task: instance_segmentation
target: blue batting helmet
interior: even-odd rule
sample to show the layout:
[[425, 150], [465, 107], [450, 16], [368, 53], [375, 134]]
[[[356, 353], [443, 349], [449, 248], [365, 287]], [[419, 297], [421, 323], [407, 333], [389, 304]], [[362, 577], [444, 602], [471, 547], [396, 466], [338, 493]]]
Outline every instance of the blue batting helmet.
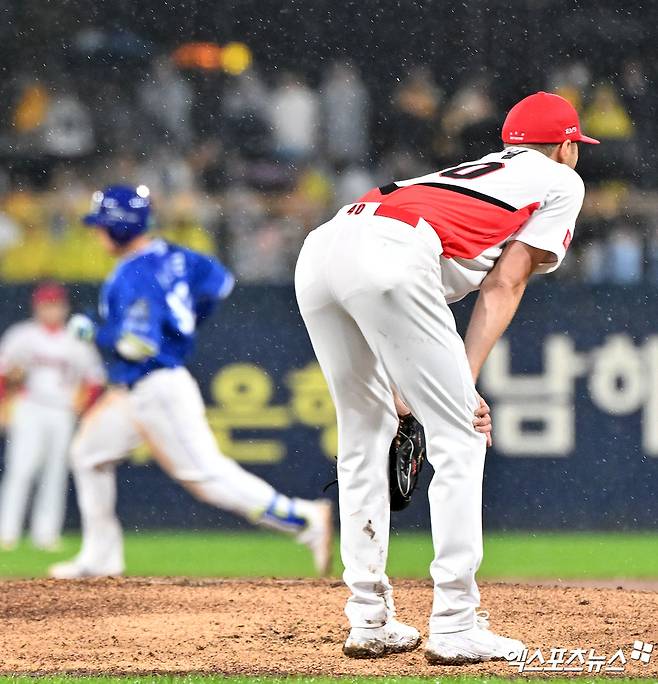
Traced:
[[114, 185], [93, 193], [91, 212], [83, 217], [83, 222], [88, 225], [103, 228], [114, 242], [120, 245], [128, 243], [135, 237], [148, 231], [150, 224], [150, 191], [144, 184], [136, 187], [118, 185]]

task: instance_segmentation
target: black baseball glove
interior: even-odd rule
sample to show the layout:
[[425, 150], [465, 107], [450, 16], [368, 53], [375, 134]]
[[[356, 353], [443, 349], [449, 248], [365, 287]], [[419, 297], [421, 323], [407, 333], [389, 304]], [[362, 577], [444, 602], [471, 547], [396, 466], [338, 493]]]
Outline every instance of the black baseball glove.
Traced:
[[410, 414], [400, 418], [398, 432], [391, 444], [389, 455], [389, 472], [390, 506], [392, 511], [399, 511], [405, 509], [410, 503], [412, 494], [417, 485], [420, 472], [426, 456], [426, 444], [423, 426]]

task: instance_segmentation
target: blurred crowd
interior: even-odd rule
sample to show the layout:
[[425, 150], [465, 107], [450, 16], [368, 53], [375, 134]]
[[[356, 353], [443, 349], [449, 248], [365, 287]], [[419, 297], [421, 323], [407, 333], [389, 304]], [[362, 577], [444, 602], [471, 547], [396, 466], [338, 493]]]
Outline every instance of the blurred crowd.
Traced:
[[[343, 57], [329, 64], [309, 82], [301, 70], [262, 75], [254, 65], [237, 74], [181, 70], [168, 54], [153, 59], [137, 78], [127, 78], [119, 71], [99, 80], [94, 70], [73, 70], [55, 63], [18, 72], [3, 86], [0, 150], [4, 162], [0, 176], [0, 278], [16, 282], [48, 276], [70, 281], [99, 280], [112, 266], [78, 218], [86, 211], [92, 190], [107, 183], [126, 182], [150, 186], [158, 215], [157, 230], [173, 240], [222, 257], [244, 282], [290, 283], [296, 255], [307, 232], [375, 185], [422, 174], [446, 165], [474, 158], [500, 147], [499, 130], [506, 108], [524, 93], [511, 92], [484, 71], [466, 76], [447, 90], [428, 66], [412, 66], [382, 94], [374, 92], [356, 65]], [[589, 188], [573, 253], [560, 275], [590, 283], [658, 281], [658, 171], [653, 153], [657, 136], [653, 97], [642, 60], [628, 59], [608, 78], [595, 77], [584, 60], [572, 59], [552, 65], [536, 87], [558, 92], [572, 101], [580, 111], [584, 130], [604, 144], [581, 152], [580, 170]]]

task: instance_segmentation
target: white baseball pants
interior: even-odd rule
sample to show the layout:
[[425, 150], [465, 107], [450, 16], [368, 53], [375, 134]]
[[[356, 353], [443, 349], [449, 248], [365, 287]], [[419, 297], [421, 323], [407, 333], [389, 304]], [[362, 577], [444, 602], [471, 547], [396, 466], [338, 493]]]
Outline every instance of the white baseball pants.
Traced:
[[486, 438], [471, 425], [478, 400], [462, 342], [443, 294], [439, 256], [442, 248], [438, 236], [422, 219], [416, 229], [396, 220], [375, 216], [376, 203], [366, 203], [359, 213], [346, 207], [333, 219], [312, 232], [305, 241], [296, 269], [296, 288], [299, 306], [335, 404], [338, 424], [338, 469], [342, 558], [345, 568], [344, 579], [352, 593], [345, 611], [353, 627], [382, 626], [392, 611], [391, 587], [386, 573], [389, 533], [388, 452], [398, 424], [391, 391], [395, 388], [425, 428], [429, 461], [435, 470], [429, 492], [435, 558], [431, 565], [435, 593], [429, 632], [436, 633], [454, 632], [472, 628], [480, 596], [475, 578], [482, 556], [482, 483]]
[[22, 533], [29, 498], [34, 490], [30, 526], [31, 537], [34, 544], [42, 548], [54, 547], [60, 539], [65, 514], [68, 470], [68, 451], [76, 418], [75, 413], [70, 409], [46, 406], [32, 401], [28, 398], [19, 398], [15, 406], [8, 430], [5, 455], [5, 465], [0, 492], [0, 542], [6, 546], [12, 546], [18, 542]]
[[[185, 368], [156, 370], [138, 382], [132, 390], [114, 389], [107, 392], [85, 416], [72, 444], [72, 463], [82, 524], [83, 545], [76, 561], [82, 566], [99, 574], [120, 574], [124, 568], [122, 530], [115, 511], [116, 497], [116, 464], [143, 441], [147, 441], [158, 464], [173, 478], [200, 500], [283, 531], [299, 531], [299, 526], [286, 529], [286, 514], [290, 507], [290, 500], [277, 492], [266, 482], [240, 467], [236, 462], [220, 453], [205, 416], [205, 407], [197, 384]], [[272, 512], [273, 501], [280, 510], [280, 516], [264, 515], [266, 511]]]

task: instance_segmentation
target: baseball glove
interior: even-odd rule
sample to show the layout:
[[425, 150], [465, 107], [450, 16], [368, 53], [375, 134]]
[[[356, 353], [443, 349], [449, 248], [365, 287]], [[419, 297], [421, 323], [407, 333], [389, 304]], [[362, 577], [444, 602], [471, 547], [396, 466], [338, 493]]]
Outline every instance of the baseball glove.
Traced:
[[398, 432], [391, 444], [389, 452], [389, 472], [390, 506], [392, 511], [399, 511], [405, 509], [410, 503], [412, 494], [417, 485], [420, 472], [426, 456], [426, 444], [423, 426], [410, 414], [400, 418]]

